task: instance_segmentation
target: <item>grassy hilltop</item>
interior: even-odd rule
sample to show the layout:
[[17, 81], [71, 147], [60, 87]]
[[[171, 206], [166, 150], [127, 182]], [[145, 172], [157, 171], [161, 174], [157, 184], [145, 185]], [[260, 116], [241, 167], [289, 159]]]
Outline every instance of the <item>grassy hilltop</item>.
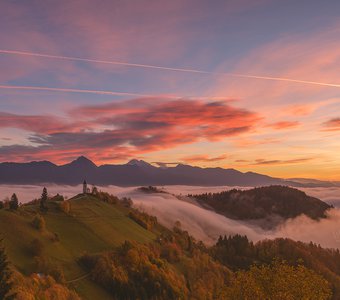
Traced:
[[[58, 202], [48, 202], [48, 212], [41, 213], [46, 223], [46, 228], [42, 231], [35, 229], [31, 223], [39, 209], [39, 203], [22, 206], [18, 211], [0, 210], [0, 231], [3, 236], [9, 258], [18, 270], [27, 275], [36, 271], [35, 263], [30, 249], [32, 241], [38, 239], [41, 243], [43, 256], [48, 258], [52, 264], [64, 271], [66, 281], [71, 281], [84, 275], [87, 272], [78, 265], [77, 260], [83, 253], [97, 253], [109, 250], [120, 245], [126, 240], [136, 241], [142, 243], [148, 243], [155, 239], [156, 235], [139, 225], [128, 217], [129, 209], [122, 206], [106, 203], [90, 195], [79, 195], [69, 200], [71, 212], [65, 213], [59, 207]], [[101, 295], [100, 299], [111, 299], [104, 291], [88, 279], [84, 278], [71, 284], [84, 299], [94, 299]]]

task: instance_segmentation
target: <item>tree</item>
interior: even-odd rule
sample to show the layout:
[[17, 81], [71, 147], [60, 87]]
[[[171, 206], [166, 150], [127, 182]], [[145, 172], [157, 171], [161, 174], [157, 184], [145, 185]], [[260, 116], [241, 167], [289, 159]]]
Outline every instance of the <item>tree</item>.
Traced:
[[4, 202], [2, 201], [0, 201], [0, 209], [3, 209], [4, 207]]
[[92, 189], [91, 194], [95, 196], [99, 195], [98, 194], [98, 190], [96, 186], [92, 186]]
[[12, 194], [11, 199], [9, 203], [9, 206], [11, 210], [17, 210], [19, 206], [18, 198], [17, 197], [15, 193], [13, 193], [13, 196]]
[[332, 293], [330, 285], [323, 277], [312, 270], [301, 265], [291, 266], [284, 262], [275, 261], [270, 265], [252, 266], [249, 271], [237, 271], [234, 275], [224, 297], [226, 299], [260, 299], [294, 299], [327, 300], [332, 298]]
[[46, 187], [44, 187], [43, 190], [40, 200], [40, 208], [42, 211], [46, 211], [47, 209], [46, 203], [48, 199], [48, 195]]
[[[5, 251], [4, 247], [0, 244], [0, 299], [4, 299], [8, 300], [10, 299], [14, 299], [15, 295], [11, 294], [11, 291], [13, 283], [12, 284], [11, 278], [12, 274], [9, 268], [9, 263]], [[2, 240], [0, 240], [0, 243], [2, 243]]]

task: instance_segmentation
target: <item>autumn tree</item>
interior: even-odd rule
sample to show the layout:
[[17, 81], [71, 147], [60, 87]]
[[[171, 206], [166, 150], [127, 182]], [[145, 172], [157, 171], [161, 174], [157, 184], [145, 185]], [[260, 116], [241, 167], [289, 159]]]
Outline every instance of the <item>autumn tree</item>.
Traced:
[[265, 299], [297, 299], [324, 300], [331, 299], [332, 295], [330, 284], [321, 276], [312, 270], [301, 265], [295, 266], [291, 266], [283, 262], [275, 261], [270, 265], [252, 266], [249, 271], [237, 271], [231, 280], [231, 284], [223, 298], [226, 299], [252, 299], [256, 300]]

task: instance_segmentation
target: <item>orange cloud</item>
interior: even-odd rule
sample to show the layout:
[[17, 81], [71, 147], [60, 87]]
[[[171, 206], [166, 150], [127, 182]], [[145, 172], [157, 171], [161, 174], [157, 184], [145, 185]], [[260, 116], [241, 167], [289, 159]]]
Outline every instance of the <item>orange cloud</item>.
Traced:
[[269, 127], [273, 128], [277, 130], [287, 129], [288, 128], [292, 128], [296, 127], [300, 125], [300, 122], [296, 121], [281, 121], [273, 123], [267, 125], [267, 127]]
[[195, 155], [191, 156], [183, 157], [184, 158], [180, 159], [186, 162], [192, 163], [197, 162], [215, 162], [219, 161], [224, 160], [229, 156], [225, 155], [221, 155], [213, 157], [209, 157], [208, 155]]
[[42, 134], [50, 134], [56, 132], [68, 131], [73, 132], [82, 129], [86, 128], [86, 123], [80, 121], [76, 123], [51, 115], [47, 116], [37, 115], [20, 115], [0, 112], [0, 128], [17, 128], [25, 130]]
[[[143, 153], [151, 152], [204, 140], [214, 141], [248, 132], [258, 123], [259, 117], [257, 113], [231, 106], [228, 101], [207, 101], [182, 99], [176, 100], [160, 97], [158, 98], [144, 98], [110, 103], [103, 105], [85, 106], [79, 107], [69, 112], [69, 118], [65, 120], [53, 116], [25, 115], [17, 115], [5, 113], [0, 113], [0, 127], [11, 127], [23, 129], [34, 132], [28, 138], [32, 146], [14, 145], [0, 147], [0, 160], [9, 159], [19, 160], [23, 158], [37, 159], [53, 157], [54, 161], [63, 160], [75, 154], [83, 154], [92, 157], [101, 157], [105, 160], [139, 155]], [[215, 161], [223, 157], [210, 158], [210, 162]]]
[[331, 119], [327, 121], [323, 124], [325, 128], [322, 130], [327, 131], [339, 131], [340, 129], [340, 118], [335, 118]]
[[297, 164], [306, 162], [310, 161], [314, 159], [313, 157], [309, 157], [305, 158], [299, 158], [284, 160], [272, 160], [260, 159], [256, 159], [254, 163], [250, 164], [253, 165], [280, 165], [293, 164]]

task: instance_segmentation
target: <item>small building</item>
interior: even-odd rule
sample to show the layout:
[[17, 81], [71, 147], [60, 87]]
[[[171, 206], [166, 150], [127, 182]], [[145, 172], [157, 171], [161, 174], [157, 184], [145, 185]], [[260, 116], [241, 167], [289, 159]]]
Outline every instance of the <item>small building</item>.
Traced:
[[84, 180], [83, 185], [83, 194], [87, 194], [88, 192], [87, 184], [86, 180]]

